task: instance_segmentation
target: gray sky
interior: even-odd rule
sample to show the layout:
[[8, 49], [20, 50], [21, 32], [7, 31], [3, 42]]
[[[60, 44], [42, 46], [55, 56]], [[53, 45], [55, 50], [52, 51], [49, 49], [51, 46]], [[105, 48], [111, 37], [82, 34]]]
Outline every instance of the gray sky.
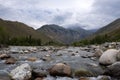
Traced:
[[84, 28], [87, 29], [93, 29], [102, 27], [116, 19], [120, 17], [120, 0], [0, 0], [0, 18], [1, 18], [14, 21], [19, 21], [29, 25], [32, 27], [36, 28], [35, 29], [40, 27], [45, 24], [57, 24], [65, 27], [71, 25], [79, 25]]

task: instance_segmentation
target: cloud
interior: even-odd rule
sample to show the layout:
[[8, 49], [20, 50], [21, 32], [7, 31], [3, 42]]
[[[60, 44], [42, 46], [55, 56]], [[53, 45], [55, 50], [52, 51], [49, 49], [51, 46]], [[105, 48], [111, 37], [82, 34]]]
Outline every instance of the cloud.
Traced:
[[97, 28], [102, 27], [108, 24], [118, 18], [120, 18], [120, 8], [119, 10], [120, 7], [119, 2], [120, 4], [120, 0], [96, 0], [93, 5], [93, 9], [89, 15], [91, 19], [91, 16], [93, 20], [94, 18], [93, 22], [95, 22], [94, 25], [95, 26], [96, 24], [96, 27], [99, 27]]
[[78, 24], [76, 25], [81, 25], [84, 27], [82, 28], [89, 29], [99, 28], [103, 26], [104, 26], [114, 20], [120, 17], [120, 9], [119, 11], [120, 4], [119, 6], [120, 0], [58, 0], [60, 1], [56, 0], [23, 0], [25, 1], [17, 0], [0, 0], [0, 18], [6, 19], [8, 20], [19, 21], [27, 24], [35, 28], [39, 28], [41, 26], [45, 24], [57, 24], [65, 27], [71, 25]]
[[108, 15], [112, 16], [110, 15], [113, 15], [115, 17], [116, 17], [120, 16], [120, 7], [119, 3], [120, 5], [120, 0], [97, 0], [94, 5], [95, 6], [95, 10], [96, 12]]

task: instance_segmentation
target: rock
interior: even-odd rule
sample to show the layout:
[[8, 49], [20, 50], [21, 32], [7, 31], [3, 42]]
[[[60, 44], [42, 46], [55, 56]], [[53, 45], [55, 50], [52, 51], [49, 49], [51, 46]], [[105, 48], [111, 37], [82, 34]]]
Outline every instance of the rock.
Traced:
[[66, 64], [62, 63], [58, 63], [54, 65], [49, 71], [50, 75], [55, 76], [71, 76], [71, 71], [72, 73], [71, 67]]
[[97, 57], [91, 57], [90, 59], [94, 61], [98, 60], [95, 58]]
[[76, 51], [76, 53], [79, 53], [79, 51]]
[[33, 62], [37, 60], [37, 58], [35, 57], [31, 57], [27, 58], [28, 61], [32, 61]]
[[47, 77], [48, 74], [47, 71], [38, 69], [34, 69], [36, 70], [33, 70], [32, 75], [33, 73], [33, 77]]
[[116, 55], [118, 54], [119, 50], [113, 49], [109, 49], [103, 53], [99, 60], [99, 63], [103, 65], [109, 65], [115, 63], [117, 60]]
[[82, 68], [78, 70], [74, 70], [76, 71], [74, 72], [76, 77], [82, 77], [80, 76], [85, 77], [89, 77], [93, 76], [93, 73], [83, 68]]
[[120, 61], [120, 49], [116, 56], [118, 62], [119, 61]]
[[45, 56], [41, 58], [43, 61], [51, 61], [53, 59], [50, 57]]
[[73, 53], [72, 52], [71, 56], [75, 56], [77, 54]]
[[43, 80], [43, 78], [37, 78], [34, 80]]
[[80, 77], [80, 79], [78, 80], [89, 80], [89, 78], [87, 77]]
[[93, 68], [98, 67], [100, 66], [94, 63], [88, 63], [88, 66], [95, 67]]
[[49, 53], [48, 55], [44, 55], [47, 57], [50, 57]]
[[120, 79], [120, 62], [117, 62], [109, 66], [108, 67], [105, 71], [104, 74], [107, 75], [114, 77], [119, 77]]
[[98, 80], [94, 77], [80, 77], [80, 79], [78, 80]]
[[98, 78], [94, 77], [80, 77], [80, 79], [78, 80], [112, 80], [111, 77], [107, 76], [103, 76], [105, 75], [101, 76], [96, 77]]
[[58, 54], [55, 56], [62, 56], [62, 54]]
[[48, 47], [44, 47], [41, 51], [48, 51], [50, 49]]
[[10, 75], [13, 80], [29, 80], [31, 77], [32, 73], [31, 72], [32, 70], [29, 64], [25, 63], [26, 64], [23, 64], [17, 67], [10, 72]]
[[83, 55], [80, 57], [85, 58], [91, 58], [93, 56], [89, 55]]
[[104, 75], [103, 76], [99, 76], [98, 75], [97, 80], [112, 80], [110, 76], [106, 76]]
[[29, 50], [23, 50], [24, 53], [29, 53]]
[[15, 64], [16, 60], [17, 59], [12, 58], [8, 58], [5, 62], [7, 64]]
[[6, 54], [0, 54], [0, 59], [5, 59], [10, 58], [10, 55]]
[[100, 49], [96, 49], [96, 50], [93, 56], [98, 57], [100, 57], [103, 53], [104, 52]]

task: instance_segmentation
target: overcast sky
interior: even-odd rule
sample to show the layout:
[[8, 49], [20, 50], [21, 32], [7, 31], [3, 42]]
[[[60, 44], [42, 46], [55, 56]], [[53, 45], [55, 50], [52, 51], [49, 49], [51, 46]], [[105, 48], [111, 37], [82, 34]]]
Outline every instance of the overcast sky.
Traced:
[[36, 28], [34, 29], [41, 27], [42, 25], [49, 24], [57, 24], [66, 27], [72, 25], [78, 25], [86, 29], [94, 29], [102, 27], [106, 25], [116, 19], [120, 17], [120, 0], [0, 0], [0, 18], [15, 21], [19, 21], [29, 25], [32, 27]]

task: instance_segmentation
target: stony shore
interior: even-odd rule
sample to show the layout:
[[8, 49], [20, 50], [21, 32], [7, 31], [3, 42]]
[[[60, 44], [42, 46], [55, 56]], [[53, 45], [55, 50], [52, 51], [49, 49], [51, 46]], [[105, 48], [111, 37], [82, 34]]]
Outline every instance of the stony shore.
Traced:
[[10, 46], [7, 48], [1, 48], [0, 51], [0, 80], [120, 80], [120, 71], [119, 66], [120, 68], [120, 61], [119, 63], [120, 57], [120, 43], [117, 43], [113, 42], [111, 43], [107, 43], [100, 45], [91, 45], [83, 47], [70, 47], [62, 46], [64, 47], [50, 46], [28, 46]]

